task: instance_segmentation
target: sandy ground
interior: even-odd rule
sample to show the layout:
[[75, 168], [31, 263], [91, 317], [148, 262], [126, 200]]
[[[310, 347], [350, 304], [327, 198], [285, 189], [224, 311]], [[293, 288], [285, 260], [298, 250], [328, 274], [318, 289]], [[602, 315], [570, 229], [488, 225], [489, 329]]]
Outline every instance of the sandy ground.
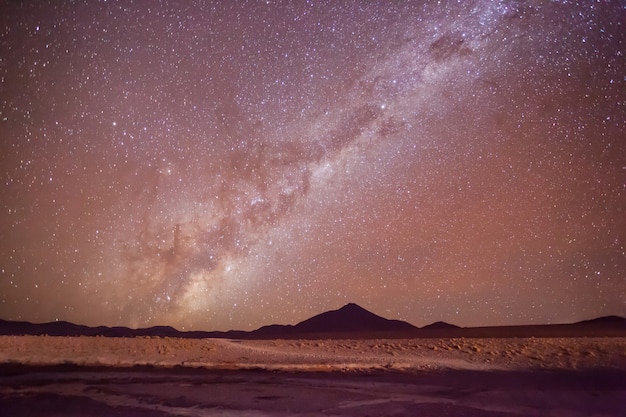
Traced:
[[321, 415], [350, 416], [573, 416], [626, 416], [626, 338], [417, 339], [403, 340], [272, 340], [264, 341], [213, 339], [133, 338], [19, 336], [1, 336], [0, 341], [0, 410], [9, 410], [11, 416], [75, 416], [96, 415], [119, 416], [213, 416], [248, 415], [252, 416]]
[[125, 338], [86, 337], [10, 336], [0, 336], [0, 363], [17, 363], [34, 365], [49, 364], [68, 364], [102, 366], [130, 366], [134, 365], [183, 366], [223, 369], [330, 370], [349, 370], [387, 369], [406, 370], [447, 369], [482, 370], [612, 368], [626, 370], [626, 338], [527, 338], [469, 339], [345, 340], [243, 340], [221, 339], [188, 339], [147, 337]]

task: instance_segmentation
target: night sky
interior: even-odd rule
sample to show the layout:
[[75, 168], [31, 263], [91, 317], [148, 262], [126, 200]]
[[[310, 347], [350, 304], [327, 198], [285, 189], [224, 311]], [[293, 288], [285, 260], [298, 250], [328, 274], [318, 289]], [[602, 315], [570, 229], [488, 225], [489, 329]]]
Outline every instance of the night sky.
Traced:
[[418, 326], [441, 320], [464, 326], [570, 322], [609, 314], [626, 315], [626, 11], [622, 1], [199, 1], [4, 1], [0, 7], [0, 318], [40, 322], [62, 320], [91, 325], [171, 326], [187, 330], [251, 330], [270, 323], [294, 323], [352, 301], [384, 317], [406, 320]]

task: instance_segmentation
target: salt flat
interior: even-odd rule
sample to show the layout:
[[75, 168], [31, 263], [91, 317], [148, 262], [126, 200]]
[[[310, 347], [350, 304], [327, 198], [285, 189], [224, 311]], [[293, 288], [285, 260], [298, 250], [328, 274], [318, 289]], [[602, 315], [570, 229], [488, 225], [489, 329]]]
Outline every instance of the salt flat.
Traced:
[[75, 416], [96, 415], [121, 416], [285, 416], [289, 415], [382, 416], [418, 415], [423, 416], [626, 416], [626, 338], [417, 339], [259, 340], [143, 338], [0, 336], [0, 408], [14, 416], [51, 415]]

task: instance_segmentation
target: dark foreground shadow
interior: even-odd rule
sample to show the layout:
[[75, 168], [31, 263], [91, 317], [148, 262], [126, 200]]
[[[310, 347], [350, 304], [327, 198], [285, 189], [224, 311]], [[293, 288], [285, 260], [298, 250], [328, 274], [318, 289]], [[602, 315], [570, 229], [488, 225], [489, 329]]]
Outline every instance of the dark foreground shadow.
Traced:
[[184, 367], [166, 368], [143, 366], [123, 368], [101, 367], [83, 367], [72, 365], [34, 367], [15, 364], [0, 365], [0, 410], [6, 416], [177, 416], [250, 415], [257, 416], [316, 415], [353, 416], [534, 416], [553, 415], [586, 416], [591, 415], [626, 416], [626, 373], [620, 370], [598, 369], [579, 371], [522, 371], [500, 372], [469, 371], [405, 372], [282, 372], [259, 370], [223, 371]]

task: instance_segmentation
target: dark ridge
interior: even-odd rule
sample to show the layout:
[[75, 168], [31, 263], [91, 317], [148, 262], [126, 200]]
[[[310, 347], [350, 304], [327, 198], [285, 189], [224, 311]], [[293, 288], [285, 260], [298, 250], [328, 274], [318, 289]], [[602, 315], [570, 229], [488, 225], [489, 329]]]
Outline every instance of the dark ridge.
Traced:
[[290, 325], [280, 325], [276, 324], [264, 326], [249, 333], [254, 337], [269, 338], [278, 338], [293, 334], [294, 326]]
[[137, 329], [135, 333], [138, 336], [160, 336], [173, 337], [177, 337], [181, 332], [170, 326], [153, 326], [153, 327], [142, 329]]
[[134, 329], [119, 326], [115, 327], [100, 326], [92, 327], [62, 321], [36, 324], [24, 321], [9, 321], [0, 319], [0, 335], [24, 335], [77, 336], [132, 337], [144, 336], [155, 337], [256, 339], [285, 338], [403, 338], [454, 337], [494, 337], [498, 338], [515, 337], [626, 337], [626, 318], [615, 316], [607, 316], [569, 324], [484, 327], [464, 328], [440, 321], [423, 327], [419, 329], [404, 321], [385, 319], [355, 304], [350, 303], [337, 310], [330, 311], [314, 316], [295, 325], [268, 325], [251, 332], [233, 330], [225, 332], [215, 331], [211, 332], [195, 331], [181, 332], [170, 326], [156, 326], [148, 328]]
[[461, 327], [441, 321], [438, 321], [431, 324], [422, 327], [421, 330], [443, 330], [460, 329]]
[[599, 325], [622, 326], [626, 328], [626, 318], [613, 315], [608, 316], [604, 316], [588, 320], [579, 321], [573, 325]]
[[91, 333], [94, 329], [88, 326], [78, 325], [64, 321], [58, 321], [39, 324], [35, 324], [24, 321], [12, 321], [0, 320], [0, 334], [5, 335], [39, 335], [62, 336], [78, 336]]

